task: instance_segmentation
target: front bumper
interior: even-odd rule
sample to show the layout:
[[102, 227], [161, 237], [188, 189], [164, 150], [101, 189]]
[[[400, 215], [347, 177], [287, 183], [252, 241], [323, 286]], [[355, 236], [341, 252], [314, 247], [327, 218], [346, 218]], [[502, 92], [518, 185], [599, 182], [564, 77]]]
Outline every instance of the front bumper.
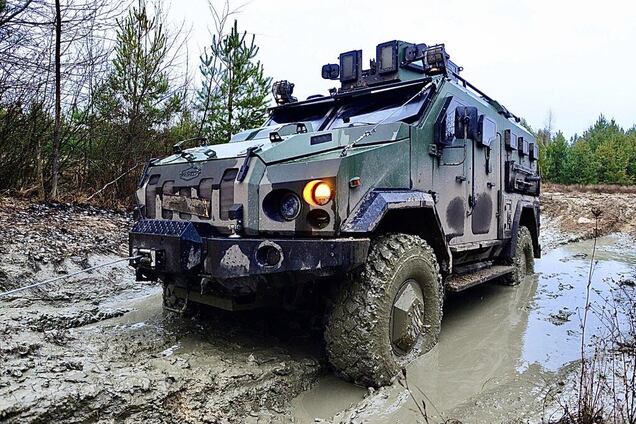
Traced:
[[202, 236], [193, 223], [187, 222], [160, 220], [141, 220], [136, 223], [129, 234], [129, 247], [131, 256], [140, 256], [142, 260], [136, 260], [132, 262], [137, 271], [137, 278], [141, 280], [154, 279], [163, 274], [175, 274], [228, 279], [258, 275], [295, 272], [317, 276], [326, 276], [349, 271], [364, 263], [366, 259], [370, 242], [368, 238], [293, 239], [275, 238], [255, 238]]

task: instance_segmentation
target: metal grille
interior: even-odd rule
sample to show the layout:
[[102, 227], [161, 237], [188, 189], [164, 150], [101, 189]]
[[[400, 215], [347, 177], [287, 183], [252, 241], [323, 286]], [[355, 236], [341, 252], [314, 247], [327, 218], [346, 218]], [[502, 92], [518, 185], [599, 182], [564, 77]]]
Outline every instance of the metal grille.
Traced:
[[190, 223], [188, 222], [178, 221], [158, 220], [146, 219], [136, 222], [131, 231], [133, 233], [160, 235], [171, 236], [180, 236], [185, 230]]
[[220, 185], [220, 218], [223, 220], [229, 220], [229, 211], [230, 207], [234, 204], [234, 183], [238, 170], [234, 168], [230, 169], [227, 169], [223, 175]]

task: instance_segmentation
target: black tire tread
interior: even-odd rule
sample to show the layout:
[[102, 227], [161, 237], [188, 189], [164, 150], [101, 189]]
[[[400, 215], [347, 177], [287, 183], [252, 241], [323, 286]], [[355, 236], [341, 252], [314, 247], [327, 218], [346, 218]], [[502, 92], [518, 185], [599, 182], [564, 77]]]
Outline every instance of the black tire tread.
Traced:
[[[440, 328], [444, 290], [437, 260], [433, 249], [422, 239], [416, 236], [404, 234], [388, 234], [379, 237], [372, 245], [366, 263], [358, 273], [354, 274], [349, 282], [340, 290], [327, 324], [325, 334], [327, 352], [332, 365], [346, 378], [360, 384], [376, 386], [387, 385], [400, 370], [397, 366], [395, 359], [386, 350], [374, 329], [379, 320], [378, 312], [380, 302], [385, 302], [387, 297], [385, 294], [392, 279], [405, 255], [410, 252], [421, 255], [431, 264], [437, 277], [436, 281], [439, 299], [439, 322], [425, 323]], [[412, 354], [413, 358], [431, 349], [437, 342], [439, 335], [438, 329], [432, 340]]]
[[[516, 248], [513, 258], [508, 262], [515, 267], [513, 273], [502, 279], [504, 284], [514, 286], [522, 283], [528, 269], [533, 270], [534, 268], [534, 255], [532, 237], [530, 230], [525, 226], [521, 226], [518, 232]], [[521, 260], [522, 256], [526, 256], [526, 272], [522, 272], [521, 268], [522, 264]], [[529, 254], [525, 251], [529, 248]]]

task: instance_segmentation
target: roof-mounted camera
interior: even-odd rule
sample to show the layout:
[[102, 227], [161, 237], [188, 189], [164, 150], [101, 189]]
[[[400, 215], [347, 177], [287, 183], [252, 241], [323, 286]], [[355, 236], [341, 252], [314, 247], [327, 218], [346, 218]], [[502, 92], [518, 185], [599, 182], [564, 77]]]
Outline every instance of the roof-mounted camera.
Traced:
[[339, 79], [340, 73], [340, 68], [339, 64], [327, 64], [322, 66], [322, 78], [324, 79], [335, 80]]
[[297, 102], [297, 98], [291, 95], [293, 94], [294, 84], [286, 80], [281, 80], [274, 83], [272, 87], [272, 93], [275, 100], [278, 105], [283, 105], [285, 104]]

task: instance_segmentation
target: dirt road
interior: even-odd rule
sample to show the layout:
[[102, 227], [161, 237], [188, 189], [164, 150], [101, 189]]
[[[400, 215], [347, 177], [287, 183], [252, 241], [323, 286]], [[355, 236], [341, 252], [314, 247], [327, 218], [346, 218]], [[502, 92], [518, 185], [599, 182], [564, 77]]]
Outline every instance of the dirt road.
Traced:
[[[321, 330], [312, 318], [279, 311], [232, 314], [209, 310], [186, 319], [161, 311], [161, 290], [154, 284], [136, 283], [130, 269], [122, 262], [93, 272], [89, 276], [0, 300], [0, 422], [293, 422], [292, 400], [329, 374], [323, 351]], [[0, 196], [0, 292], [123, 257], [127, 255], [126, 232], [131, 224], [130, 215], [93, 208], [65, 205], [47, 206]], [[591, 235], [593, 224], [592, 207], [604, 208], [601, 226], [603, 232], [620, 231], [634, 232], [636, 225], [636, 194], [609, 195], [545, 192], [544, 197], [544, 245], [549, 248]]]

